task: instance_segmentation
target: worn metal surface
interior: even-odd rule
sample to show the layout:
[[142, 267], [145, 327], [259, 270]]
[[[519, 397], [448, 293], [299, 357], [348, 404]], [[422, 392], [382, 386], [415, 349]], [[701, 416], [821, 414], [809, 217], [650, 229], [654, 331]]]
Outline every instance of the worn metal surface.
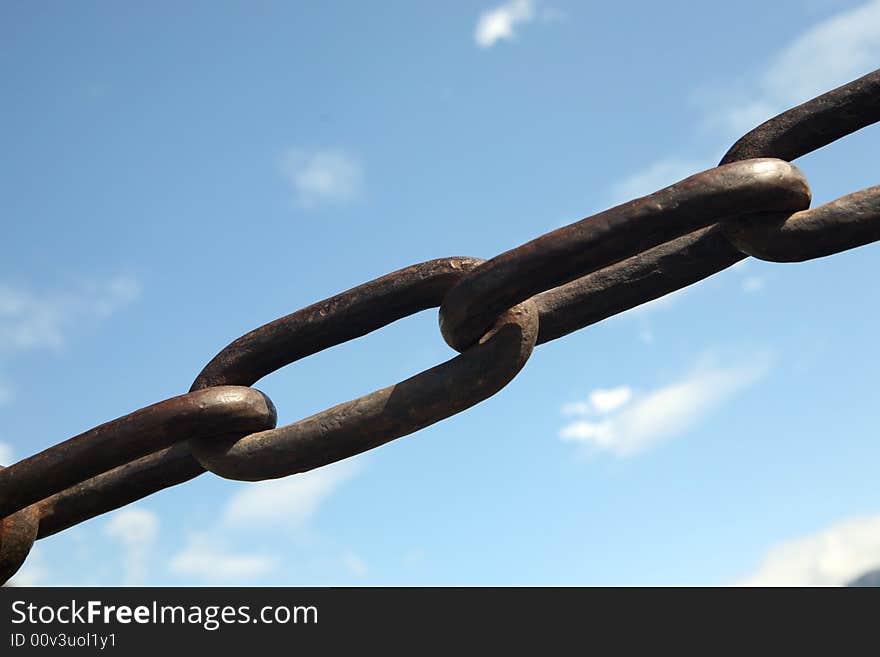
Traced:
[[[880, 69], [773, 118], [741, 138], [724, 157], [721, 166], [550, 233], [485, 262], [474, 258], [445, 258], [402, 269], [270, 323], [234, 341], [211, 361], [193, 383], [190, 393], [109, 422], [0, 471], [0, 583], [22, 564], [34, 541], [203, 473], [205, 466], [224, 477], [253, 480], [284, 476], [337, 461], [410, 433], [463, 410], [497, 392], [520, 371], [535, 346], [706, 278], [750, 256], [783, 263], [822, 257], [880, 240], [880, 186], [856, 192], [809, 210], [810, 192], [802, 173], [787, 162], [880, 120]], [[439, 305], [443, 337], [462, 354], [409, 379], [276, 430], [274, 406], [261, 392], [245, 388], [267, 374], [306, 356], [370, 332], [412, 313]]]
[[276, 426], [276, 409], [264, 394], [251, 388], [239, 386], [224, 386], [191, 393], [160, 402], [104, 424], [49, 448], [0, 471], [0, 518], [106, 471], [189, 438], [200, 437], [207, 440], [220, 433], [238, 433], [243, 435]]
[[[37, 531], [39, 523], [39, 514], [36, 508], [30, 507], [0, 519], [0, 584], [5, 583], [20, 567], [24, 562], [37, 536]], [[0, 474], [5, 470], [0, 465]]]
[[124, 506], [164, 489], [186, 482], [205, 472], [201, 466], [192, 456], [186, 443], [178, 443], [172, 447], [164, 449], [108, 471], [68, 488], [37, 503], [39, 519], [38, 539], [44, 538], [92, 518]]
[[697, 282], [729, 267], [750, 255], [765, 260], [777, 262], [798, 262], [831, 255], [880, 240], [880, 187], [871, 187], [815, 208], [794, 213], [758, 213], [739, 217], [688, 234], [535, 297], [540, 313], [539, 344], [547, 342]]
[[[723, 228], [716, 226], [698, 230], [544, 293], [535, 297], [541, 313], [539, 345], [697, 282], [729, 267], [751, 254], [760, 258], [782, 262], [815, 258], [864, 245], [877, 240], [876, 198], [871, 190], [863, 190], [856, 205], [849, 196], [816, 209], [789, 223], [787, 213], [747, 215], [725, 219]], [[721, 160], [721, 165], [751, 158], [766, 157], [794, 160], [880, 120], [880, 69], [771, 118], [739, 139]], [[858, 219], [848, 218], [847, 207], [858, 207]], [[805, 240], [803, 246], [793, 243], [799, 236]], [[746, 233], [755, 234], [747, 244]], [[835, 222], [843, 224], [838, 232]]]
[[[336, 344], [361, 336], [408, 315], [438, 305], [444, 292], [458, 279], [482, 261], [475, 258], [453, 257], [431, 261], [403, 269], [347, 291], [263, 326], [236, 340], [223, 350], [205, 367], [191, 387], [193, 392], [229, 384], [250, 385], [271, 372], [306, 356]], [[90, 518], [131, 503], [163, 489], [186, 482], [204, 473], [206, 469], [192, 456], [188, 444], [182, 443], [136, 459], [63, 490], [40, 502], [39, 539], [51, 535]], [[225, 438], [232, 441], [246, 433], [274, 427], [274, 424], [234, 433], [229, 426]], [[209, 442], [217, 438], [205, 438], [202, 442]]]
[[532, 352], [538, 332], [538, 312], [532, 302], [525, 302], [505, 312], [488, 333], [474, 347], [446, 362], [399, 383], [339, 405], [288, 426], [253, 434], [237, 440], [190, 440], [192, 451], [201, 464], [216, 474], [233, 479], [258, 480], [285, 476], [331, 463], [371, 449], [463, 411], [499, 391], [520, 371]]
[[719, 226], [711, 226], [691, 233], [599, 270], [567, 284], [535, 296], [540, 314], [540, 326], [538, 344], [548, 342], [706, 278], [748, 257], [731, 246]]
[[473, 344], [505, 309], [541, 293], [727, 217], [759, 211], [785, 212], [806, 209], [811, 201], [809, 187], [801, 172], [790, 163], [774, 159], [756, 159], [722, 166], [697, 174], [648, 196], [618, 206], [551, 232], [496, 257], [481, 265], [449, 291], [441, 306], [440, 319], [441, 332], [449, 345], [460, 352]]
[[880, 186], [875, 186], [845, 196], [816, 208], [791, 214], [770, 214], [739, 218], [735, 221], [723, 224], [723, 232], [734, 246], [744, 253], [763, 260], [778, 262], [800, 262], [835, 254], [880, 240]]
[[484, 261], [476, 258], [452, 257], [429, 261], [404, 268], [326, 299], [262, 326], [233, 341], [212, 359], [192, 384], [191, 391], [225, 384], [252, 385], [264, 376], [300, 359], [346, 341], [360, 337], [409, 315], [439, 305], [448, 289]]
[[[411, 433], [472, 406], [501, 389], [522, 368], [534, 348], [538, 327], [538, 313], [533, 304], [522, 304], [505, 313], [491, 331], [471, 351], [399, 383], [339, 405], [288, 426], [226, 441], [191, 439], [192, 453], [205, 468], [223, 477], [251, 480], [273, 478], [304, 471], [357, 454]], [[218, 354], [195, 380], [193, 390], [215, 383], [250, 383], [287, 364], [338, 343], [365, 334], [418, 311], [438, 306], [449, 288], [483, 261], [472, 258], [446, 258], [411, 266], [352, 289], [270, 323], [239, 338]]]
[[733, 145], [721, 160], [721, 165], [746, 159], [762, 157], [774, 157], [790, 161], [829, 144], [864, 127], [880, 121], [880, 68], [868, 74], [771, 118], [742, 137]]

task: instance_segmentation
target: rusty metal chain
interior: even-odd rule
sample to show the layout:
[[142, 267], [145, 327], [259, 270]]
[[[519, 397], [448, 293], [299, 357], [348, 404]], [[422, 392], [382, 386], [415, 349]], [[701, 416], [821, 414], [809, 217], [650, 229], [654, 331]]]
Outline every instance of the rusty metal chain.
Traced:
[[[808, 181], [791, 161], [880, 120], [880, 69], [774, 117], [739, 139], [717, 166], [658, 191], [551, 232], [487, 261], [465, 257], [442, 258], [404, 268], [266, 324], [232, 342], [207, 364], [186, 394], [137, 410], [0, 470], [0, 583], [7, 581], [22, 564], [35, 541], [209, 471], [222, 477], [255, 481], [292, 475], [350, 457], [450, 417], [490, 397], [513, 380], [537, 346], [704, 279], [750, 256], [774, 262], [795, 262], [822, 257], [880, 240], [880, 185], [859, 191], [811, 210]], [[438, 306], [442, 336], [460, 355], [404, 381], [344, 403], [278, 429], [276, 410], [269, 397], [250, 387], [271, 372], [317, 352], [364, 335], [417, 312]]]

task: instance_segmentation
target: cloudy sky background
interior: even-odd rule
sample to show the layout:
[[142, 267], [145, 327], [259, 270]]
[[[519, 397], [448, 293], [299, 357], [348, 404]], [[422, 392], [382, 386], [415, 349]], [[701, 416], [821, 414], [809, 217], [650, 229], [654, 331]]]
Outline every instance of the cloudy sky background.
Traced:
[[[185, 391], [206, 361], [237, 335], [303, 306], [408, 264], [450, 255], [492, 256], [532, 237], [711, 166], [739, 135], [767, 117], [880, 66], [880, 1], [802, 0], [703, 4], [510, 0], [504, 3], [311, 3], [5, 3], [0, 7], [3, 158], [0, 180], [4, 256], [0, 263], [0, 461], [7, 464], [107, 420]], [[480, 407], [367, 454], [299, 476], [255, 485], [206, 476], [38, 543], [16, 581], [21, 584], [841, 584], [880, 563], [880, 488], [876, 484], [878, 405], [878, 247], [870, 246], [809, 264], [780, 265], [748, 260], [714, 278], [540, 348], [514, 383]], [[260, 381], [286, 423], [414, 374], [452, 356], [436, 328], [436, 311], [429, 311], [304, 361]], [[811, 181], [815, 205], [876, 183], [880, 131], [875, 126], [797, 162]]]

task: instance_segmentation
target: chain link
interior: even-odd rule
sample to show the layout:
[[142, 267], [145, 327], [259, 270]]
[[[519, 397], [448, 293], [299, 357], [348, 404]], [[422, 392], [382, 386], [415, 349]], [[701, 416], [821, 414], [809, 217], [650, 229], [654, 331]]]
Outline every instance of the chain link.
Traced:
[[[218, 475], [234, 479], [257, 480], [287, 476], [346, 458], [416, 431], [466, 409], [496, 393], [514, 377], [528, 360], [537, 339], [538, 313], [533, 303], [524, 303], [507, 311], [475, 346], [455, 358], [401, 382], [337, 406], [290, 425], [253, 434], [243, 439], [192, 439], [189, 446], [202, 466]], [[438, 306], [450, 289], [483, 261], [472, 258], [447, 258], [411, 266], [357, 287], [258, 328], [229, 345], [209, 363], [193, 384], [193, 390], [218, 382], [253, 382], [282, 366], [343, 341], [358, 337], [418, 311]]]
[[36, 454], [0, 471], [0, 517], [8, 515], [100, 474], [148, 454], [192, 438], [212, 438], [219, 435], [243, 436], [275, 426], [277, 414], [271, 401], [262, 393], [252, 388], [237, 386], [223, 386], [191, 393], [160, 402], [97, 427]]
[[[462, 257], [438, 259], [399, 270], [264, 325], [231, 343], [206, 365], [187, 394], [155, 404], [71, 438], [0, 471], [0, 582], [5, 582], [22, 564], [35, 541], [209, 471], [227, 478], [253, 480], [281, 477], [329, 464], [409, 434], [466, 409], [498, 392], [522, 370], [534, 347], [709, 277], [749, 256], [776, 262], [795, 262], [822, 257], [880, 240], [880, 187], [869, 187], [811, 210], [808, 182], [790, 161], [880, 120], [880, 69], [774, 117], [738, 140], [718, 166], [656, 192], [554, 231], [486, 261]], [[411, 378], [278, 429], [273, 402], [251, 386], [271, 372], [327, 348], [367, 334], [417, 312], [438, 306], [442, 337], [461, 354]]]
[[628, 202], [554, 231], [495, 257], [477, 268], [449, 291], [440, 308], [440, 330], [449, 345], [460, 351], [474, 343], [501, 311], [533, 296], [567, 283], [727, 217], [758, 212], [792, 212], [808, 208], [811, 199], [809, 187], [802, 173], [793, 165], [777, 159], [755, 159], [726, 165], [697, 174], [645, 197]]

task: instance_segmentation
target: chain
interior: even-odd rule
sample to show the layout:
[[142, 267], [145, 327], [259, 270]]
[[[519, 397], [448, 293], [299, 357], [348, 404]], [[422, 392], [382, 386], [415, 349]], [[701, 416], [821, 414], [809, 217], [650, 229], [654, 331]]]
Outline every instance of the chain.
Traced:
[[[266, 324], [232, 342], [205, 366], [188, 393], [141, 409], [60, 443], [0, 471], [0, 583], [7, 581], [22, 564], [35, 541], [209, 471], [230, 479], [255, 481], [287, 476], [339, 461], [409, 434], [470, 408], [501, 390], [523, 367], [537, 346], [704, 279], [750, 256], [774, 262], [797, 262], [826, 256], [880, 240], [880, 186], [870, 187], [810, 210], [811, 193], [804, 175], [789, 162], [880, 120], [880, 69], [770, 119], [738, 140], [717, 166], [665, 188], [551, 232], [486, 261], [467, 257], [442, 258], [404, 268]], [[269, 397], [251, 387], [264, 376], [302, 358], [369, 333], [422, 310], [439, 307], [440, 333], [459, 355], [416, 376], [276, 429], [277, 412]]]

